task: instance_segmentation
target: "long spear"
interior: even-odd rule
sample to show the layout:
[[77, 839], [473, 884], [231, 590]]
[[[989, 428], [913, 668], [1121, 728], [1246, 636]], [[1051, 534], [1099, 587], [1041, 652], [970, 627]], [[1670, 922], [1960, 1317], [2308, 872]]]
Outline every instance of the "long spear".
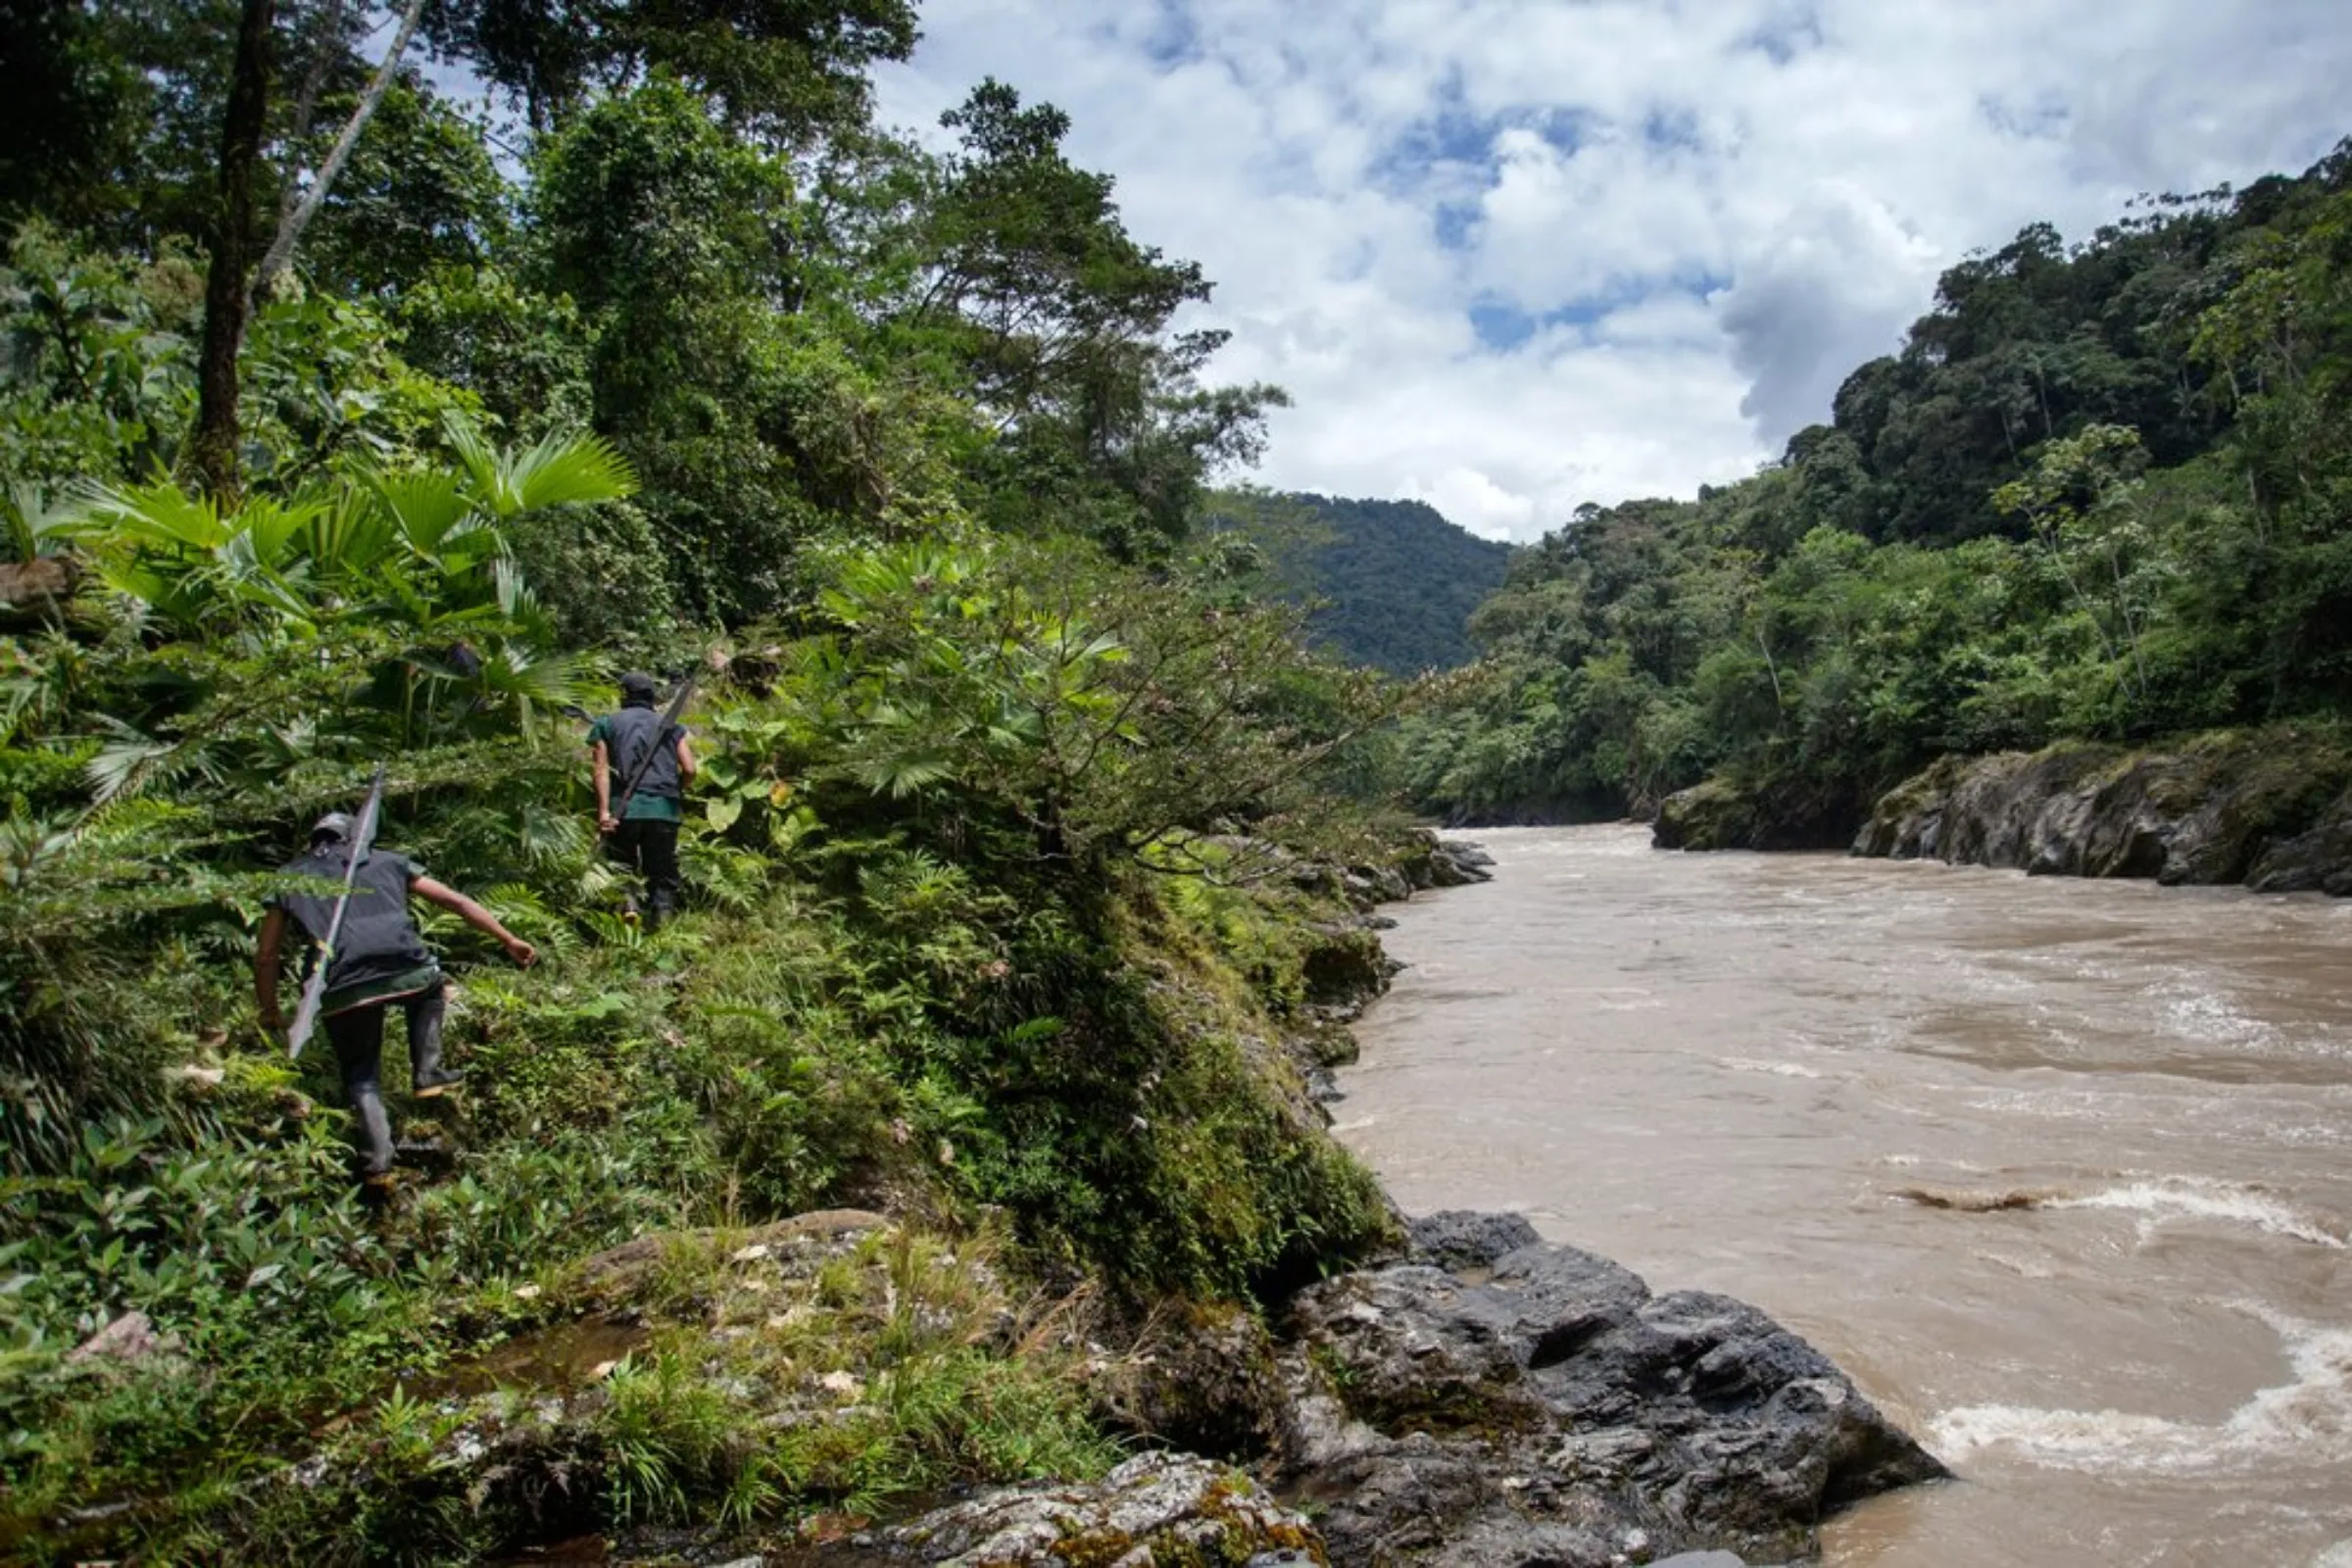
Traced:
[[315, 1028], [322, 1000], [326, 977], [356, 880], [357, 869], [371, 846], [377, 826], [386, 773], [384, 766], [378, 764], [364, 808], [347, 841], [348, 857], [341, 893], [334, 906], [318, 957], [306, 981], [298, 1009], [287, 1036], [289, 1058], [298, 1057]]

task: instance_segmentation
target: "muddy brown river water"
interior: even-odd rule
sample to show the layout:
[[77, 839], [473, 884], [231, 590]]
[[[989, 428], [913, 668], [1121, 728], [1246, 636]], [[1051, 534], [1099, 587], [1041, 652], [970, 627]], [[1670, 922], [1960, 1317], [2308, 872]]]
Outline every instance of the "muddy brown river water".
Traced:
[[1964, 1479], [1863, 1505], [1824, 1533], [1835, 1568], [2352, 1568], [2352, 904], [1828, 857], [1654, 853], [1643, 829], [1618, 826], [1476, 834], [1499, 862], [1494, 884], [1416, 897], [1386, 940], [1408, 968], [1358, 1028], [1364, 1059], [1342, 1077], [1339, 1129], [1407, 1209], [1521, 1209], [1545, 1236], [1618, 1258], [1662, 1290], [1704, 1287], [1750, 1299], [1816, 1343]]

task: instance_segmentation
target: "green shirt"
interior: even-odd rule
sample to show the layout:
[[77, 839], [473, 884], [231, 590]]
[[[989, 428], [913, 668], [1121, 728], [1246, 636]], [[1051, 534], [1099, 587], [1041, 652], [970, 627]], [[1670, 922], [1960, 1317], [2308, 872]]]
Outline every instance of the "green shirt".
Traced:
[[[682, 822], [684, 814], [681, 801], [640, 790], [630, 798], [621, 815], [623, 819]], [[611, 788], [615, 798], [626, 785], [626, 779], [620, 778], [610, 716], [596, 719], [587, 735], [589, 744], [605, 746], [611, 767]], [[680, 738], [686, 733], [683, 726], [677, 726]]]

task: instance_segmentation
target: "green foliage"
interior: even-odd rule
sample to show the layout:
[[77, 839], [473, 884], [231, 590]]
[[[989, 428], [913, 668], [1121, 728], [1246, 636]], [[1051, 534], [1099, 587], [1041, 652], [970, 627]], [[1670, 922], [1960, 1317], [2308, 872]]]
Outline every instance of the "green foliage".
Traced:
[[1263, 496], [1241, 492], [1220, 496], [1213, 516], [1219, 534], [1258, 547], [1286, 595], [1315, 607], [1310, 632], [1317, 643], [1350, 662], [1407, 677], [1426, 670], [1459, 668], [1476, 657], [1466, 626], [1473, 610], [1502, 585], [1510, 549], [1502, 543], [1480, 539], [1446, 520], [1425, 503], [1337, 499], [1308, 495]]
[[1800, 433], [1782, 466], [1690, 503], [1640, 502], [1592, 510], [1514, 559], [1505, 586], [1472, 619], [1491, 658], [1486, 685], [1449, 717], [1409, 728], [1400, 749], [1416, 792], [1433, 807], [1466, 815], [1618, 813], [1717, 772], [1774, 801], [1786, 823], [1834, 839], [1877, 794], [1940, 753], [2038, 747], [2066, 737], [2130, 742], [2191, 729], [2337, 713], [2351, 694], [2343, 519], [2352, 514], [2352, 449], [2342, 435], [2352, 380], [2351, 159], [2340, 153], [2302, 177], [2161, 209], [2067, 254], [2045, 229], [1953, 270], [1901, 359], [1862, 368], [1838, 396], [1837, 426]]
[[599, 84], [653, 74], [675, 76], [707, 96], [728, 125], [768, 146], [791, 152], [862, 122], [870, 90], [864, 72], [874, 63], [906, 59], [916, 41], [915, 9], [905, 0], [699, 0], [659, 4], [635, 0], [553, 10], [513, 0], [462, 0], [434, 11], [430, 22], [437, 41], [470, 57], [487, 79], [524, 99], [533, 127], [543, 127], [592, 100]]
[[[477, 125], [416, 82], [398, 82], [383, 97], [305, 239], [305, 268], [311, 289], [343, 298], [394, 298], [441, 272], [477, 268], [510, 244], [512, 195]], [[352, 107], [339, 97], [321, 105], [323, 122], [315, 132], [314, 167]]]
[[[1321, 1134], [1273, 1037], [1300, 1003], [1306, 911], [1247, 886], [1312, 851], [1361, 855], [1382, 819], [1334, 792], [1376, 790], [1383, 726], [1429, 693], [1301, 654], [1302, 613], [1250, 602], [1232, 559], [1178, 559], [1212, 475], [1254, 455], [1274, 390], [1204, 382], [1219, 336], [1172, 329], [1206, 279], [1127, 232], [1105, 178], [1068, 163], [1065, 118], [988, 83], [952, 120], [962, 146], [937, 157], [865, 125], [865, 65], [912, 47], [912, 11], [896, 0], [544, 7], [478, 0], [427, 8], [433, 44], [524, 103], [515, 146], [400, 75], [238, 354], [241, 496], [220, 504], [183, 490], [207, 287], [192, 239], [212, 219], [234, 6], [67, 7], [0, 69], [49, 113], [39, 168], [0, 148], [0, 1538], [12, 1553], [174, 1560], [462, 1561], [517, 1543], [517, 1515], [460, 1484], [436, 1375], [550, 1312], [564, 1264], [636, 1237], [886, 1200], [956, 1227], [1001, 1210], [1020, 1267], [1081, 1269], [1113, 1295], [1267, 1293], [1371, 1246], [1389, 1222], [1370, 1179]], [[612, 1376], [598, 1418], [540, 1458], [584, 1477], [591, 1522], [710, 1520], [763, 1529], [817, 1501], [858, 1508], [925, 1488], [1088, 1471], [1107, 1459], [1051, 1353], [1000, 1340], [1012, 1316], [995, 1264], [908, 1246], [826, 1275], [805, 1329], [745, 1298], [741, 1356], [680, 1319]], [[361, 1207], [338, 1169], [347, 1134], [330, 1052], [284, 1062], [246, 1000], [255, 927], [310, 816], [353, 799], [376, 763], [388, 772], [383, 841], [477, 895], [544, 958], [518, 975], [453, 917], [421, 919], [454, 981], [448, 1044], [468, 1076], [456, 1096], [413, 1103], [387, 1061], [406, 1187], [382, 1209]], [[613, 662], [707, 670], [682, 852], [696, 907], [656, 934], [619, 919], [618, 869], [599, 850], [571, 721]], [[373, 67], [368, 13], [318, 0], [280, 0], [256, 227], [333, 135]], [[770, 1425], [747, 1380], [855, 1375], [862, 1402]], [[144, 1357], [69, 1356], [134, 1311], [157, 1338]]]
[[941, 122], [960, 138], [957, 152], [934, 164], [906, 151], [910, 174], [875, 193], [887, 204], [876, 260], [901, 283], [890, 303], [888, 344], [949, 371], [954, 389], [986, 413], [999, 433], [975, 462], [975, 510], [990, 526], [1010, 534], [1081, 533], [1124, 561], [1161, 561], [1188, 534], [1218, 469], [1254, 461], [1263, 445], [1264, 412], [1288, 399], [1268, 385], [1202, 387], [1199, 376], [1227, 334], [1171, 329], [1177, 311], [1210, 295], [1199, 264], [1169, 259], [1127, 233], [1112, 198], [1112, 179], [1070, 164], [1062, 150], [1070, 121], [1052, 105], [1023, 106], [1015, 89], [991, 77]]

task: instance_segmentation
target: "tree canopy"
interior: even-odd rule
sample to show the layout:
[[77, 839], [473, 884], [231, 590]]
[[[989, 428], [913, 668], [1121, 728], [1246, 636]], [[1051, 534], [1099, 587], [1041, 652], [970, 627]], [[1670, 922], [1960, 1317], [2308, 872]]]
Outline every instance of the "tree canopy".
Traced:
[[1479, 701], [1415, 735], [1415, 786], [1430, 805], [1467, 814], [1618, 813], [1718, 771], [1777, 797], [1789, 817], [1834, 840], [1877, 793], [1937, 754], [2038, 746], [2062, 738], [2142, 739], [2209, 726], [2341, 715], [2351, 698], [2352, 450], [2345, 437], [2352, 380], [2352, 142], [2299, 176], [2151, 204], [2072, 248], [2044, 224], [1950, 270], [1899, 354], [1863, 365], [1839, 388], [1832, 421], [1800, 431], [1767, 471], [1688, 502], [1646, 500], [1586, 510], [1513, 560], [1505, 586], [1471, 620], [1494, 678]]
[[1251, 546], [1287, 596], [1315, 607], [1311, 627], [1317, 641], [1344, 659], [1401, 676], [1468, 664], [1477, 655], [1468, 633], [1469, 614], [1502, 583], [1510, 547], [1473, 536], [1425, 503], [1232, 492], [1220, 496], [1210, 517], [1219, 536]]

